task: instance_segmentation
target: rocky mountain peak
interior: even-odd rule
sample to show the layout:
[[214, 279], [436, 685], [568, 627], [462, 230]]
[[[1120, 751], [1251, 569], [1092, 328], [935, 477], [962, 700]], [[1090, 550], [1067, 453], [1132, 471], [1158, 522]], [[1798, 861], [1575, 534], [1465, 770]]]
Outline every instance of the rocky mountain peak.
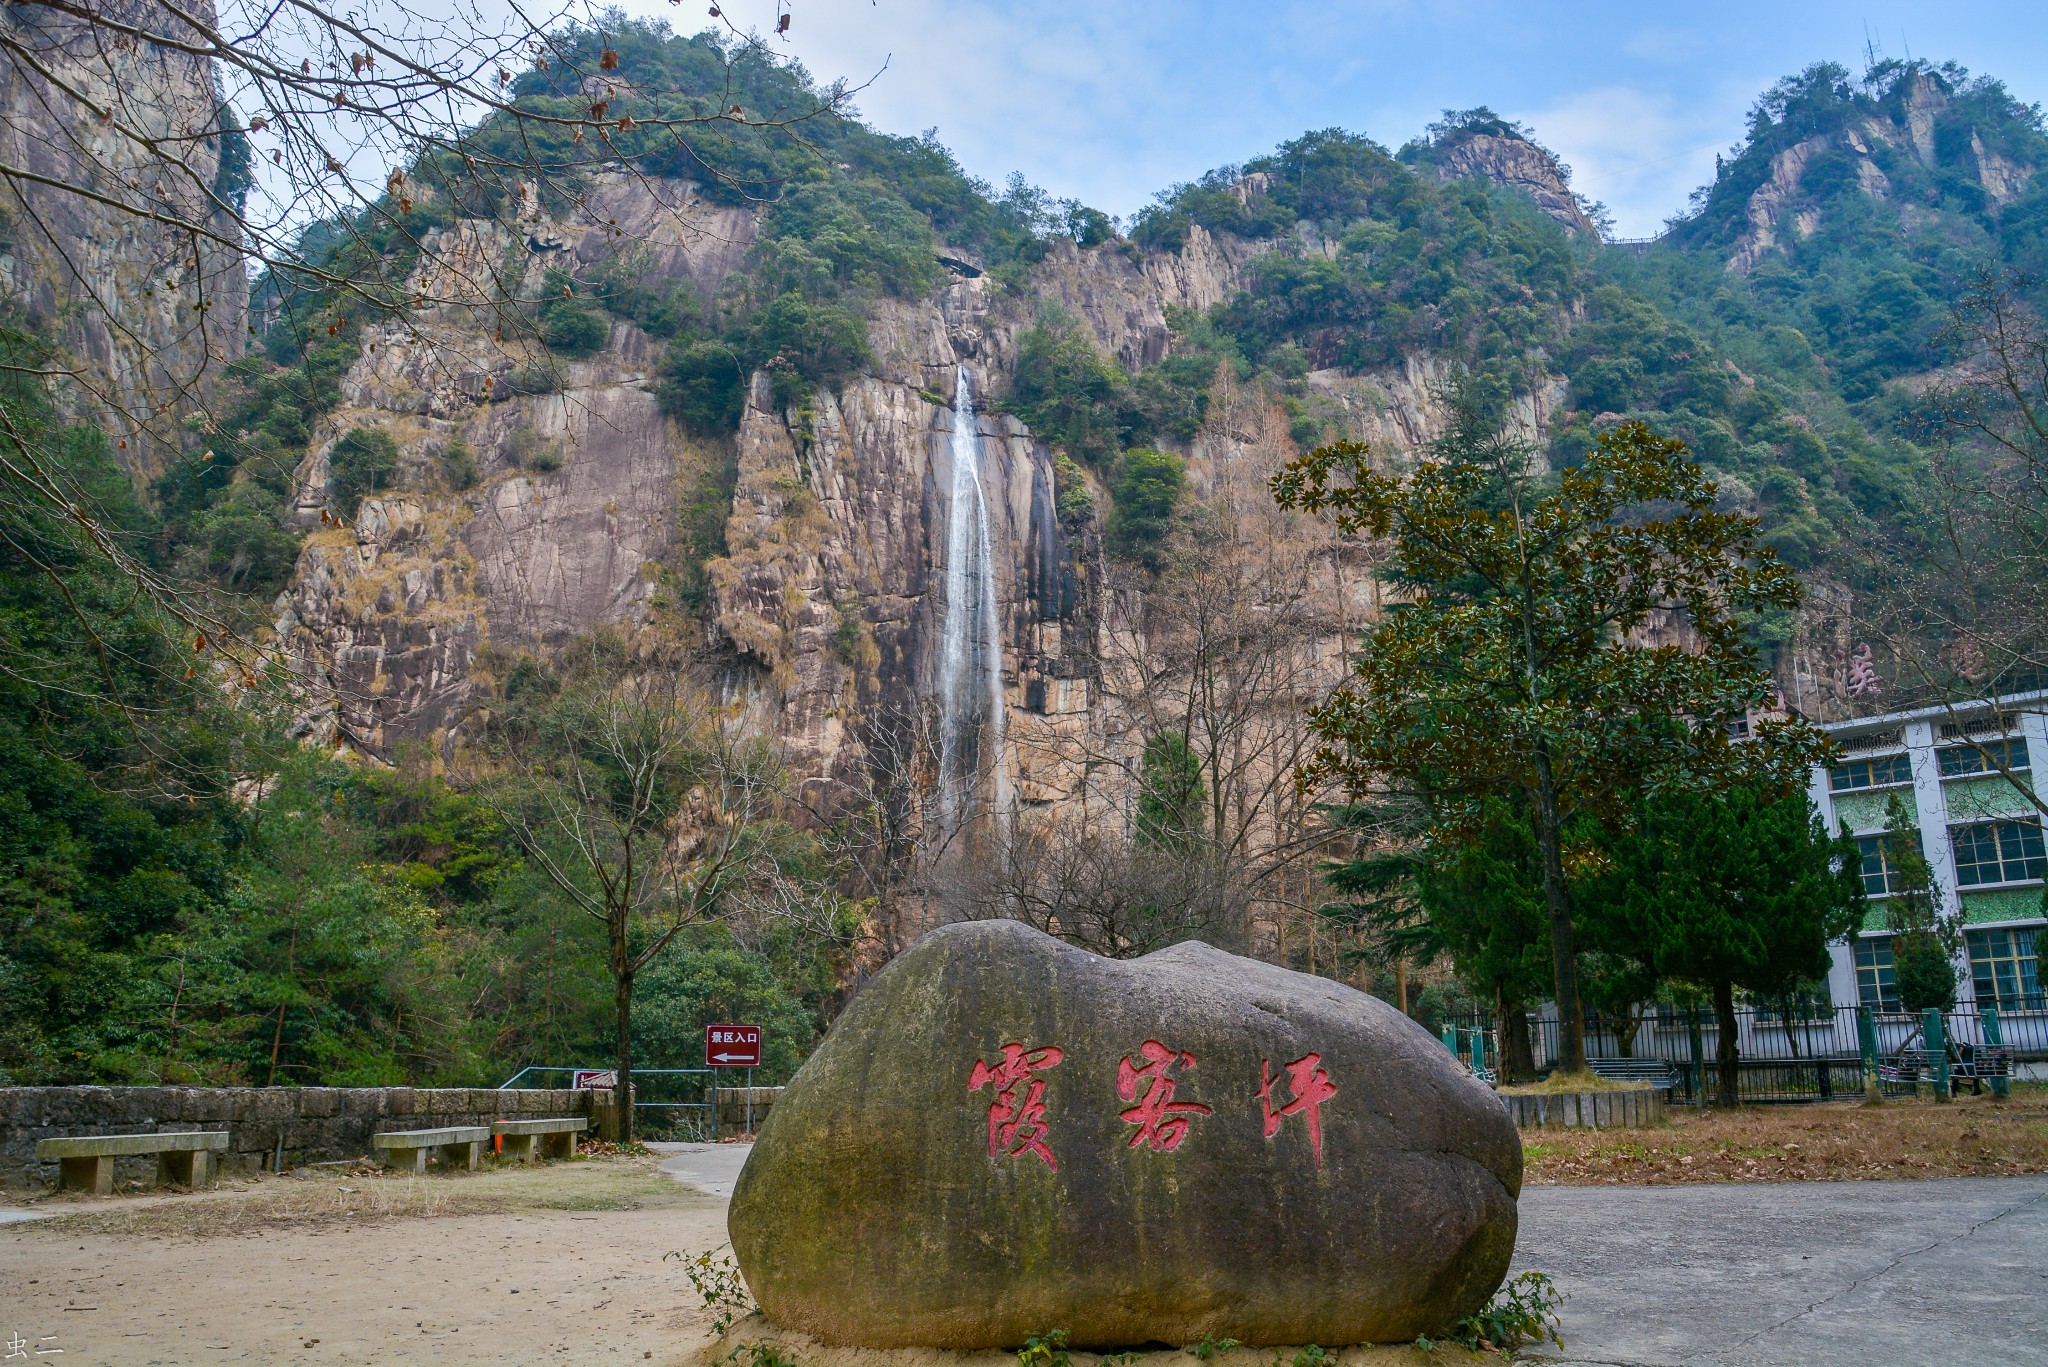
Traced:
[[1995, 82], [1970, 78], [1958, 68], [1889, 62], [1876, 65], [1858, 79], [1833, 64], [1820, 64], [1773, 87], [1753, 111], [1749, 135], [1700, 201], [1690, 235], [1727, 240], [1726, 269], [1745, 275], [1766, 257], [1814, 236], [1838, 212], [1829, 206], [1845, 195], [1892, 203], [1907, 217], [1958, 213], [1989, 222], [2026, 193], [2048, 149], [2026, 112]]
[[1521, 192], [1533, 200], [1542, 212], [1562, 225], [1569, 234], [1599, 239], [1599, 230], [1569, 186], [1569, 171], [1549, 150], [1513, 130], [1464, 132], [1437, 144], [1433, 159], [1438, 177], [1444, 181], [1471, 177]]

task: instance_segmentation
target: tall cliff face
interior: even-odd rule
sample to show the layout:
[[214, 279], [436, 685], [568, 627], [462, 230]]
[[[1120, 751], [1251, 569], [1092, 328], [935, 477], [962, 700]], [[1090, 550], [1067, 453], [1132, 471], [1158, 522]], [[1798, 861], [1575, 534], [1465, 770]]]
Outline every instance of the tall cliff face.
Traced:
[[[724, 686], [786, 740], [796, 772], [855, 782], [877, 765], [911, 763], [936, 724], [954, 523], [960, 376], [973, 387], [998, 624], [1004, 789], [1025, 808], [1089, 800], [1087, 778], [1108, 750], [1132, 748], [1142, 683], [1116, 677], [1114, 636], [1140, 629], [1144, 595], [1125, 592], [1130, 575], [1104, 558], [1099, 515], [1061, 510], [1062, 473], [1047, 445], [999, 406], [1012, 385], [1020, 335], [1049, 304], [1074, 318], [1096, 350], [1138, 371], [1171, 351], [1170, 311], [1205, 309], [1239, 290], [1254, 246], [1196, 230], [1172, 253], [1055, 242], [1020, 290], [957, 272], [927, 298], [882, 301], [868, 322], [874, 361], [857, 378], [785, 405], [764, 373], [753, 376], [732, 446], [691, 437], [660, 410], [653, 343], [622, 321], [594, 359], [567, 364], [561, 392], [498, 399], [546, 359], [535, 347], [499, 341], [491, 302], [480, 296], [371, 332], [344, 385], [347, 403], [323, 421], [300, 475], [300, 519], [316, 525], [329, 503], [327, 453], [353, 427], [380, 427], [398, 440], [402, 465], [393, 489], [365, 498], [350, 522], [311, 532], [277, 622], [314, 700], [301, 729], [387, 756], [406, 743], [459, 746], [462, 720], [502, 662], [605, 625], [631, 632], [703, 629], [732, 662]], [[741, 262], [754, 222], [746, 212], [697, 204], [684, 186], [606, 187], [620, 221], [642, 223], [625, 258], [643, 281], [715, 282]], [[1186, 459], [1195, 495], [1275, 520], [1265, 481], [1297, 448], [1271, 392], [1224, 379]], [[1442, 432], [1445, 362], [1418, 355], [1399, 367], [1358, 375], [1320, 371], [1307, 382], [1343, 428], [1398, 458]], [[608, 233], [555, 222], [463, 223], [436, 245], [430, 294], [448, 298], [470, 265], [525, 255], [523, 289], [563, 255], [595, 262], [620, 250]], [[733, 483], [723, 554], [707, 563], [701, 618], [663, 601], [676, 554], [678, 504], [728, 459]], [[1370, 609], [1363, 577], [1336, 573], [1331, 538], [1317, 525], [1281, 518], [1259, 538], [1316, 565], [1324, 672], [1341, 667], [1340, 636]], [[1560, 378], [1517, 400], [1514, 421], [1539, 440], [1564, 392]], [[458, 439], [475, 453], [481, 478], [468, 490], [448, 487], [443, 458]], [[1108, 501], [1095, 476], [1083, 473], [1082, 506]]]
[[[0, 59], [0, 161], [23, 174], [0, 178], [0, 286], [35, 330], [83, 362], [65, 400], [74, 411], [95, 416], [121, 439], [120, 454], [138, 479], [155, 474], [171, 450], [161, 437], [203, 403], [222, 367], [241, 353], [247, 338], [248, 280], [234, 218], [220, 204], [233, 190], [234, 167], [222, 175], [221, 108], [206, 60], [161, 44], [117, 38], [110, 30], [46, 7], [10, 5], [0, 11], [11, 44]], [[191, 31], [183, 20], [153, 0], [104, 0], [93, 7], [104, 18], [176, 38]], [[213, 19], [212, 5], [205, 0], [187, 13], [201, 24]], [[177, 171], [144, 145], [175, 149]], [[197, 234], [179, 224], [204, 227], [219, 236]]]
[[[631, 324], [615, 321], [605, 345], [588, 361], [554, 362], [531, 340], [502, 341], [497, 297], [485, 288], [500, 262], [517, 262], [511, 284], [531, 297], [545, 271], [563, 254], [595, 254], [617, 239], [609, 229], [470, 221], [445, 231], [428, 252], [417, 287], [446, 304], [366, 332], [361, 356], [344, 380], [344, 404], [322, 420], [298, 476], [297, 520], [311, 527], [291, 587], [278, 604], [276, 629], [310, 692], [301, 731], [387, 756], [404, 743], [451, 746], [492, 658], [551, 649], [600, 626], [636, 631], [652, 623], [677, 539], [677, 510], [688, 488], [725, 459], [714, 445], [692, 439], [663, 412], [654, 389], [660, 346]], [[633, 257], [651, 275], [716, 281], [752, 226], [748, 214], [702, 203], [680, 185], [664, 208], [607, 183], [597, 191], [626, 215], [643, 213]], [[353, 518], [330, 525], [329, 456], [337, 440], [359, 426], [390, 433], [401, 463], [391, 490], [363, 500]], [[549, 375], [550, 393], [517, 393], [534, 374]]]

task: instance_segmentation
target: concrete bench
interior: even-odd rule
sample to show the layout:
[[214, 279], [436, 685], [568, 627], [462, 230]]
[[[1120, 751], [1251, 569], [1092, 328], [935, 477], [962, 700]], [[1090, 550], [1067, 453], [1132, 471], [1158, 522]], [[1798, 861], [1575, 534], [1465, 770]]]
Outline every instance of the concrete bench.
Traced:
[[467, 1170], [478, 1168], [480, 1146], [490, 1138], [490, 1129], [480, 1126], [458, 1126], [423, 1130], [388, 1132], [372, 1136], [372, 1147], [385, 1151], [385, 1164], [389, 1168], [413, 1172], [424, 1172], [429, 1150], [439, 1150], [441, 1166], [460, 1166]]
[[1676, 1087], [1676, 1072], [1668, 1060], [1648, 1058], [1592, 1057], [1587, 1060], [1589, 1070], [1608, 1080], [1645, 1083], [1654, 1087], [1669, 1089]]
[[495, 1121], [490, 1128], [493, 1135], [502, 1138], [502, 1156], [529, 1163], [542, 1156], [560, 1159], [574, 1158], [578, 1134], [588, 1129], [588, 1119], [581, 1117], [563, 1117]]
[[60, 1161], [60, 1189], [89, 1190], [102, 1195], [112, 1192], [114, 1162], [117, 1157], [152, 1154], [158, 1157], [158, 1181], [194, 1189], [208, 1185], [213, 1167], [210, 1153], [227, 1149], [230, 1135], [221, 1131], [67, 1137], [38, 1140], [36, 1148], [37, 1159]]

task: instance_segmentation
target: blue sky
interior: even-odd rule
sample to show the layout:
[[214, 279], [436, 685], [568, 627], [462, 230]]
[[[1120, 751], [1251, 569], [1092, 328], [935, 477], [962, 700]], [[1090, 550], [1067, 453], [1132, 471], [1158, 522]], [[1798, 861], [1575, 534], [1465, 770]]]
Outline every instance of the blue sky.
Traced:
[[[857, 101], [870, 123], [892, 133], [934, 128], [970, 172], [997, 183], [1014, 170], [1052, 191], [1127, 216], [1162, 188], [1218, 165], [1246, 160], [1307, 129], [1342, 125], [1396, 147], [1446, 108], [1484, 104], [1525, 123], [1572, 167], [1580, 191], [1609, 205], [1621, 236], [1651, 235], [1713, 171], [1714, 155], [1738, 139], [1751, 100], [1777, 78], [1827, 58], [1860, 70], [1867, 27], [1886, 55], [1951, 60], [2002, 80], [2024, 101], [2048, 100], [2048, 3], [1921, 3], [1720, 0], [1713, 4], [1503, 3], [1498, 0], [1126, 3], [1122, 0], [793, 0], [788, 50], [821, 79], [875, 80]], [[707, 0], [628, 0], [627, 9], [694, 28]], [[727, 11], [742, 24], [772, 25], [773, 0], [729, 0]]]

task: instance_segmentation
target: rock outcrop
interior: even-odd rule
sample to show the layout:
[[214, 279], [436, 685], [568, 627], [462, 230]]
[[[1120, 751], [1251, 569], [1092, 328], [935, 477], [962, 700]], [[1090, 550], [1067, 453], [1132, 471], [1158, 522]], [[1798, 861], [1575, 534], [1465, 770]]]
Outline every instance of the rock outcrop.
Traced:
[[[1744, 226], [1727, 259], [1726, 268], [1733, 274], [1747, 274], [1770, 253], [1785, 249], [1790, 239], [1810, 238], [1822, 225], [1824, 209], [1809, 185], [1814, 167], [1830, 157], [1845, 158], [1858, 190], [1874, 200], [1896, 199], [1895, 176], [1915, 177], [1942, 167], [1942, 121], [1961, 117], [1952, 98], [1934, 73], [1922, 68], [1907, 73], [1890, 106], [1897, 112], [1861, 117], [1832, 130], [1812, 134], [1772, 154], [1767, 175], [1743, 205]], [[1972, 175], [1990, 204], [2001, 208], [2024, 194], [2034, 171], [1987, 147], [1979, 129], [1968, 127], [1968, 160], [1950, 155], [1951, 167]], [[1906, 213], [1925, 212], [1909, 203]]]
[[1399, 1341], [1438, 1331], [1482, 1305], [1504, 1277], [1513, 1251], [1522, 1157], [1517, 1133], [1497, 1100], [1411, 1019], [1358, 990], [1189, 942], [1129, 962], [1099, 958], [1011, 921], [942, 927], [890, 964], [848, 1008], [771, 1112], [732, 1199], [729, 1230], [747, 1282], [768, 1319], [827, 1342], [875, 1347], [1011, 1348], [1050, 1326], [1068, 1329], [1076, 1345], [1104, 1348], [1234, 1338], [1251, 1345]]
[[[529, 292], [553, 256], [496, 224], [469, 223], [446, 232], [429, 257], [438, 279], [416, 281], [421, 292], [450, 302], [366, 333], [363, 352], [343, 382], [344, 404], [322, 421], [298, 477], [298, 519], [314, 526], [278, 612], [276, 627], [313, 701], [300, 730], [384, 756], [413, 741], [445, 748], [475, 695], [485, 651], [542, 651], [602, 626], [636, 631], [649, 623], [677, 536], [676, 511], [685, 490], [724, 458], [664, 415], [655, 391], [658, 344], [621, 321], [595, 358], [569, 363], [550, 357], [531, 342], [498, 340], [489, 299], [464, 300], [462, 279], [492, 280], [476, 262], [524, 259]], [[352, 519], [321, 522], [330, 507], [328, 457], [336, 441], [357, 426], [383, 430], [399, 445], [400, 469], [393, 491], [365, 498]], [[735, 225], [725, 222], [722, 237], [703, 237], [710, 260], [649, 229], [641, 240], [657, 271], [713, 271]]]
[[1542, 212], [1563, 226], [1568, 234], [1599, 240], [1599, 231], [1570, 188], [1568, 174], [1548, 149], [1526, 139], [1490, 133], [1476, 133], [1452, 138], [1434, 151], [1438, 177], [1444, 181], [1472, 177], [1528, 195]]
[[[71, 411], [105, 427], [130, 473], [143, 482], [161, 470], [180, 420], [201, 407], [223, 366], [240, 355], [246, 342], [249, 289], [235, 218], [221, 204], [235, 193], [222, 179], [221, 107], [207, 61], [175, 47], [119, 37], [108, 24], [128, 24], [177, 40], [194, 36], [187, 22], [153, 0], [95, 0], [96, 24], [41, 5], [0, 7], [8, 42], [0, 63], [0, 162], [25, 174], [0, 180], [0, 291], [24, 311], [29, 327], [78, 358], [78, 373], [58, 397]], [[181, 11], [202, 24], [214, 19], [210, 0]], [[219, 236], [203, 236], [179, 225], [190, 224]]]

